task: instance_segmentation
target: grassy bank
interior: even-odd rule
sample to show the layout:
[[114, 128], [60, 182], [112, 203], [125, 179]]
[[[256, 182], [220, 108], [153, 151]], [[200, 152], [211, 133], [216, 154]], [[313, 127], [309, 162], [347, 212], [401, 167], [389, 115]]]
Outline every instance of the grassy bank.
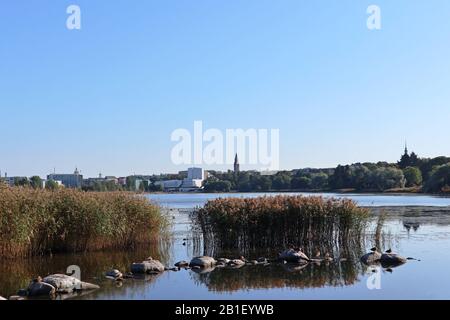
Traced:
[[12, 188], [0, 186], [0, 257], [13, 257], [43, 254], [51, 252], [79, 252], [115, 248], [127, 248], [134, 245], [151, 241], [157, 238], [166, 223], [158, 207], [145, 199], [131, 194], [118, 192], [114, 193], [88, 193], [75, 190], [63, 189], [55, 191], [41, 190], [36, 190], [29, 188]]
[[316, 249], [331, 253], [339, 246], [341, 250], [356, 245], [359, 241], [358, 237], [368, 214], [367, 210], [359, 207], [351, 200], [326, 199], [321, 197], [287, 196], [277, 196], [275, 197], [243, 198], [234, 198], [218, 199], [210, 201], [202, 208], [197, 211], [197, 217], [203, 231], [212, 241], [219, 242], [222, 247], [236, 247], [247, 246], [256, 247], [273, 246], [282, 247], [290, 244], [303, 246], [312, 255]]

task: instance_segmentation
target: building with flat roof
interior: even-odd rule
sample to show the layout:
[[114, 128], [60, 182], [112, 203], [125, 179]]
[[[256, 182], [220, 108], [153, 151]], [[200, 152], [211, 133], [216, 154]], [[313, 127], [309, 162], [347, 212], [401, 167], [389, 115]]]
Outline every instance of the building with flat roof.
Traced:
[[83, 177], [77, 169], [76, 168], [73, 174], [50, 174], [47, 176], [47, 180], [59, 181], [63, 184], [62, 185], [68, 188], [81, 188], [83, 184]]

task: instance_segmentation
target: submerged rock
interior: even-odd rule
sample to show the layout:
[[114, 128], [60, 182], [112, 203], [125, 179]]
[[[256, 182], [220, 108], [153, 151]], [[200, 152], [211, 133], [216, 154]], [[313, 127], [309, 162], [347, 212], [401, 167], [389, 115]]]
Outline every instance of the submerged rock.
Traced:
[[133, 263], [131, 267], [131, 272], [134, 274], [155, 274], [164, 272], [165, 268], [163, 264], [159, 261], [148, 258], [152, 260], [146, 260], [140, 263]]
[[181, 268], [189, 266], [189, 262], [182, 260], [184, 261], [180, 261], [176, 263], [175, 264], [176, 267]]
[[43, 281], [44, 282], [51, 285], [55, 288], [57, 293], [68, 293], [72, 292], [76, 290], [90, 290], [97, 289], [101, 288], [97, 285], [81, 281], [74, 277], [63, 274], [53, 274], [55, 275], [50, 275], [44, 278]]
[[381, 265], [385, 268], [393, 267], [401, 265], [407, 262], [407, 259], [394, 253], [385, 253], [381, 255], [380, 259]]
[[32, 281], [29, 285], [26, 291], [26, 295], [34, 297], [35, 296], [41, 296], [48, 295], [46, 296], [54, 295], [56, 292], [56, 287], [43, 281], [42, 277], [38, 277], [38, 278]]
[[202, 268], [197, 266], [192, 268], [192, 271], [198, 274], [206, 274], [211, 272], [215, 270], [215, 269], [214, 265], [213, 267], [208, 267]]
[[377, 251], [373, 252], [370, 252], [364, 255], [360, 258], [361, 262], [367, 265], [371, 265], [380, 263], [380, 261], [382, 254]]
[[111, 271], [106, 272], [106, 277], [115, 280], [119, 280], [123, 279], [123, 275], [120, 271], [116, 269], [109, 270]]
[[301, 250], [289, 249], [284, 251], [279, 255], [279, 259], [285, 261], [289, 263], [306, 263], [310, 261], [310, 260]]
[[219, 263], [228, 264], [230, 261], [230, 259], [224, 258], [219, 258], [218, 260], [217, 258], [217, 263]]
[[268, 259], [264, 257], [261, 257], [257, 259], [257, 262], [263, 264], [267, 263], [268, 261]]
[[283, 269], [284, 269], [289, 272], [303, 272], [301, 271], [309, 265], [307, 264], [289, 263], [285, 263], [287, 264], [283, 264]]
[[211, 267], [215, 265], [216, 263], [215, 259], [211, 257], [207, 256], [199, 256], [201, 257], [196, 257], [192, 259], [189, 265], [191, 267], [197, 266], [203, 268]]
[[244, 260], [240, 259], [234, 259], [230, 261], [229, 264], [229, 265], [234, 266], [242, 266], [246, 264], [246, 262]]

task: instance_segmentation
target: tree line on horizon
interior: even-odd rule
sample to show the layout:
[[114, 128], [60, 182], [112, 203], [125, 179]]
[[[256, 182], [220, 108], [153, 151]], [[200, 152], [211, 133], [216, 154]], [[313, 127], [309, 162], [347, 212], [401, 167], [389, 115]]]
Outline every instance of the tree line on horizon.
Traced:
[[[335, 168], [325, 168], [319, 169], [311, 168], [282, 171], [272, 175], [266, 175], [256, 171], [243, 171], [236, 173], [230, 170], [227, 172], [209, 171], [209, 178], [204, 181], [204, 192], [229, 192], [233, 191], [244, 192], [287, 191], [326, 191], [351, 190], [363, 192], [383, 192], [389, 190], [435, 193], [450, 193], [450, 157], [441, 156], [434, 158], [419, 158], [413, 151], [410, 155], [406, 149], [398, 163], [379, 162], [375, 163], [357, 163], [349, 165], [340, 165]], [[155, 185], [157, 181], [177, 179], [181, 180], [186, 176], [182, 174], [163, 174], [150, 176], [136, 191], [136, 179], [144, 178], [139, 176], [128, 176], [126, 186], [117, 185], [110, 181], [97, 182], [92, 185], [82, 187], [86, 191], [126, 191], [159, 192], [163, 191], [160, 185]], [[40, 177], [34, 176], [30, 178], [19, 178], [13, 182], [15, 186], [31, 187], [36, 189], [41, 187], [42, 181]], [[58, 184], [50, 179], [46, 184], [46, 188], [51, 190], [58, 189]]]
[[357, 163], [349, 165], [340, 165], [335, 168], [315, 169], [310, 168], [287, 171], [281, 171], [273, 175], [264, 175], [256, 171], [244, 171], [236, 174], [231, 170], [225, 173], [210, 171], [210, 177], [204, 182], [204, 191], [209, 192], [227, 192], [231, 191], [248, 192], [275, 191], [322, 191], [351, 190], [363, 192], [382, 192], [390, 190], [398, 190], [433, 193], [450, 192], [450, 157], [420, 158], [413, 152], [409, 155], [406, 149], [405, 153], [397, 163], [380, 162], [374, 163]]

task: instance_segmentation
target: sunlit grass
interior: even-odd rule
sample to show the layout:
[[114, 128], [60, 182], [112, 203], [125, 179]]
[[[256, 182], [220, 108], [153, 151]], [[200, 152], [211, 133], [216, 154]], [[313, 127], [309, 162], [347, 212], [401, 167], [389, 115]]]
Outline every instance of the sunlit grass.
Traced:
[[209, 201], [204, 207], [197, 210], [196, 215], [207, 238], [212, 236], [215, 242], [219, 242], [221, 247], [262, 247], [273, 246], [281, 247], [291, 244], [303, 246], [311, 251], [318, 249], [330, 252], [341, 242], [342, 247], [347, 247], [355, 240], [357, 241], [368, 215], [368, 211], [357, 206], [353, 201], [345, 199], [328, 199], [321, 197], [287, 196], [276, 196], [274, 197], [244, 198], [226, 198]]
[[29, 188], [12, 188], [0, 186], [0, 257], [12, 257], [42, 254], [50, 252], [78, 252], [111, 248], [125, 248], [155, 240], [163, 230], [167, 223], [158, 206], [141, 197], [132, 194], [119, 192], [103, 193], [88, 193], [76, 190], [62, 189], [54, 191], [42, 190], [36, 190]]

